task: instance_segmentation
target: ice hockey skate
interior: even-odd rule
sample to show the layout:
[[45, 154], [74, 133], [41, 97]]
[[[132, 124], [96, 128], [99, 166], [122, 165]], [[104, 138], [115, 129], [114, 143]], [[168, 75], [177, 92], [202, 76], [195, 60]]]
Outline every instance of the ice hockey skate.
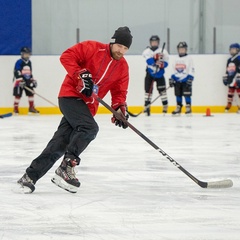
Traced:
[[176, 109], [172, 112], [172, 115], [175, 116], [179, 116], [181, 113], [182, 106], [178, 105], [177, 105]]
[[229, 101], [226, 107], [225, 106], [225, 111], [226, 113], [229, 112], [230, 109], [232, 105], [231, 101], [230, 103]]
[[29, 114], [36, 114], [36, 115], [40, 113], [37, 109], [34, 108], [36, 107], [30, 107], [28, 113]]
[[34, 192], [35, 188], [33, 181], [31, 180], [27, 174], [26, 172], [17, 182], [21, 187], [24, 193], [30, 193]]
[[239, 114], [240, 114], [240, 107], [238, 105], [238, 109], [236, 113]]
[[14, 106], [13, 113], [13, 115], [18, 116], [19, 114], [19, 110], [17, 106]]
[[188, 104], [186, 106], [186, 113], [185, 111], [186, 116], [191, 116], [192, 114], [191, 106], [192, 105]]
[[69, 158], [64, 158], [64, 159], [61, 164], [56, 170], [55, 172], [55, 176], [50, 180], [59, 187], [63, 189], [72, 193], [76, 193], [79, 187], [80, 187], [80, 183], [76, 177], [75, 174], [74, 168], [77, 164], [76, 159], [72, 160]]
[[150, 116], [150, 106], [151, 102], [148, 100], [146, 100], [145, 102], [145, 106], [144, 113], [147, 115], [145, 116]]
[[163, 105], [163, 112], [162, 110], [163, 115], [167, 114], [168, 106], [169, 105]]

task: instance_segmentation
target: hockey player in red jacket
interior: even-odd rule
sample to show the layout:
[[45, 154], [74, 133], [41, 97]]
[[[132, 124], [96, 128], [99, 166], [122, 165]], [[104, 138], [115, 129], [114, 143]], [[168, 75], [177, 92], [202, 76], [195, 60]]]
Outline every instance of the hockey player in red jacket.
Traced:
[[[96, 136], [98, 132], [98, 126], [93, 117], [97, 113], [98, 103], [92, 96], [93, 90], [98, 96], [102, 98], [110, 91], [112, 99], [112, 107], [117, 111], [123, 114], [127, 120], [126, 107], [126, 100], [129, 78], [128, 64], [123, 56], [129, 48], [132, 42], [132, 36], [128, 27], [120, 27], [115, 32], [109, 44], [105, 44], [94, 41], [87, 41], [76, 44], [68, 49], [61, 55], [60, 60], [67, 72], [67, 74], [62, 84], [59, 94], [59, 106], [63, 116], [58, 128], [51, 140], [43, 151], [30, 165], [26, 170], [26, 173], [17, 181], [25, 192], [34, 192], [36, 182], [51, 168], [58, 159], [64, 155], [63, 159], [60, 165], [56, 170], [52, 182], [64, 189], [70, 192], [75, 193], [81, 184], [75, 176], [74, 167], [80, 164], [80, 160], [79, 156]], [[112, 115], [111, 121], [117, 126], [127, 128], [126, 124]]]

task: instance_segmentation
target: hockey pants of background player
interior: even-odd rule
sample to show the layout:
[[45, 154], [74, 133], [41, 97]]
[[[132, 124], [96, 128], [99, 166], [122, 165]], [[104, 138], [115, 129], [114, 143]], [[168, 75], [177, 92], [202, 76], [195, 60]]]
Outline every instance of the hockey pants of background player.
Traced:
[[91, 114], [85, 102], [80, 99], [76, 98], [59, 98], [59, 105], [60, 109], [64, 116], [63, 117], [56, 132], [43, 151], [37, 158], [33, 160], [31, 164], [26, 171], [28, 175], [33, 181], [34, 183], [44, 175], [54, 164], [57, 160], [65, 154], [64, 158], [65, 157], [72, 159], [76, 159], [79, 166], [80, 160], [79, 156], [88, 145], [96, 136], [99, 129], [97, 124]]
[[177, 82], [175, 85], [174, 89], [176, 98], [177, 104], [178, 105], [182, 107], [182, 97], [184, 96], [186, 104], [187, 105], [191, 105], [192, 86], [187, 84], [188, 83], [182, 82], [184, 83], [180, 82]]
[[163, 105], [167, 105], [168, 103], [166, 91], [166, 86], [165, 79], [164, 77], [160, 78], [154, 78], [147, 72], [145, 79], [145, 105], [146, 105], [150, 104], [152, 96], [154, 80], [156, 83], [157, 89], [159, 93], [160, 95], [161, 93], [161, 100]]

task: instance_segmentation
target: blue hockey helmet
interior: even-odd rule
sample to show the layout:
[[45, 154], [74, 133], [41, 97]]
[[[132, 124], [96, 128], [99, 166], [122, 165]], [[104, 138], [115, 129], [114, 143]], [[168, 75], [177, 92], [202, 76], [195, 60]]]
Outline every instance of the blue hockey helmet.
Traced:
[[233, 48], [240, 49], [240, 44], [236, 43], [232, 43], [229, 47], [229, 49]]

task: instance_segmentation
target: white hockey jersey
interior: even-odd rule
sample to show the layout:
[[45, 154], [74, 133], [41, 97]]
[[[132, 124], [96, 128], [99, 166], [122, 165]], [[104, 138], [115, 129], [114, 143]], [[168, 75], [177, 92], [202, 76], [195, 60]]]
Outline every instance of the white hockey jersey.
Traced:
[[160, 68], [157, 67], [155, 61], [154, 56], [157, 54], [161, 54], [162, 50], [162, 48], [158, 48], [154, 51], [149, 47], [148, 47], [143, 51], [142, 55], [145, 59], [147, 64], [147, 71], [152, 77], [156, 78], [160, 78], [164, 75], [165, 71], [164, 69], [165, 68], [168, 66], [169, 56], [168, 52], [164, 49], [162, 55], [163, 53], [163, 56], [164, 68]]
[[181, 57], [179, 56], [176, 57], [173, 62], [173, 73], [171, 77], [173, 79], [178, 82], [185, 82], [189, 79], [194, 79], [194, 66], [192, 58], [188, 55], [186, 55]]

